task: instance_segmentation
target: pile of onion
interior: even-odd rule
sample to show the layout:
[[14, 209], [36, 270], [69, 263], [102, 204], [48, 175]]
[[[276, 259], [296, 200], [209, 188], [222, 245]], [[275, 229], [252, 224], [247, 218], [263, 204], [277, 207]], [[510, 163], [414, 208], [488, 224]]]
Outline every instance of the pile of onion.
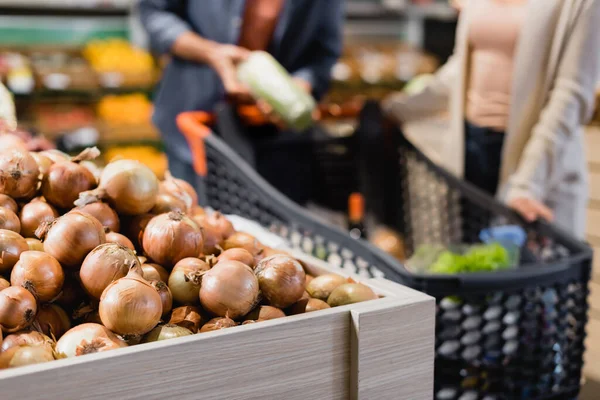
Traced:
[[0, 150], [0, 193], [7, 195], [14, 199], [31, 199], [36, 193], [39, 180], [39, 168], [35, 160], [27, 150], [15, 148], [10, 149], [4, 149]]

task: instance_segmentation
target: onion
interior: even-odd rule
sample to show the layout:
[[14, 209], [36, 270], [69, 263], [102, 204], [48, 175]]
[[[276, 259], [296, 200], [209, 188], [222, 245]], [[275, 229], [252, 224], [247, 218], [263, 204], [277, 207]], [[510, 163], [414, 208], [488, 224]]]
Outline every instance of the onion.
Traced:
[[235, 248], [242, 248], [246, 250], [252, 254], [255, 259], [260, 258], [260, 256], [263, 251], [263, 247], [254, 236], [243, 232], [235, 232], [224, 241], [222, 246], [224, 250]]
[[33, 197], [37, 191], [39, 168], [33, 157], [26, 151], [18, 149], [3, 149], [0, 153], [0, 193], [7, 195], [15, 199], [27, 199]]
[[142, 266], [142, 272], [144, 279], [149, 281], [156, 280], [161, 281], [167, 283], [169, 279], [169, 272], [161, 266], [157, 264], [149, 263], [143, 263]]
[[203, 242], [202, 232], [195, 222], [181, 213], [176, 212], [172, 212], [167, 214], [162, 214], [153, 218], [148, 224], [144, 232], [142, 244], [145, 254], [151, 259], [157, 263], [167, 268], [171, 268], [179, 261], [187, 257], [194, 257], [199, 255], [202, 250]]
[[168, 285], [172, 293], [174, 300], [179, 303], [184, 304], [194, 305], [199, 303], [200, 279], [205, 272], [210, 270], [209, 265], [197, 258], [190, 257], [182, 260], [176, 264], [171, 273], [168, 280]]
[[379, 298], [372, 289], [362, 284], [354, 283], [346, 283], [339, 286], [332, 292], [327, 301], [328, 304], [332, 307], [340, 306], [371, 300]]
[[255, 266], [255, 261], [253, 256], [247, 250], [240, 248], [234, 248], [223, 251], [217, 258], [217, 262], [229, 260], [233, 261], [237, 261], [249, 266], [249, 267], [254, 268]]
[[245, 318], [247, 320], [255, 320], [257, 321], [268, 320], [285, 317], [285, 313], [280, 309], [275, 307], [270, 306], [266, 306], [262, 305], [264, 306], [259, 306], [250, 312]]
[[155, 216], [151, 214], [141, 214], [130, 219], [127, 223], [123, 225], [125, 228], [124, 234], [131, 240], [135, 247], [138, 252], [142, 253], [143, 249], [142, 242], [144, 231], [149, 222]]
[[47, 201], [57, 207], [64, 209], [70, 209], [78, 198], [79, 193], [92, 189], [96, 186], [96, 180], [92, 173], [86, 168], [80, 165], [79, 162], [97, 157], [101, 152], [95, 147], [84, 150], [70, 161], [56, 162], [50, 168], [48, 173], [42, 181], [42, 192]]
[[235, 233], [235, 230], [232, 223], [224, 216], [219, 212], [214, 212], [206, 217], [206, 223], [210, 224], [216, 227], [221, 234], [221, 235], [224, 240], [227, 239]]
[[128, 215], [137, 215], [147, 213], [154, 207], [158, 190], [158, 181], [154, 173], [147, 167], [139, 162], [131, 160], [118, 160], [108, 164], [103, 171], [99, 183], [99, 187], [104, 190], [109, 202], [114, 206], [118, 213]]
[[173, 177], [169, 171], [166, 171], [164, 181], [160, 182], [159, 187], [159, 192], [163, 194], [168, 194], [181, 200], [184, 204], [186, 208], [186, 212], [192, 210], [192, 208], [198, 204], [198, 197], [196, 192], [192, 186], [187, 182]]
[[56, 344], [55, 349], [58, 356], [62, 358], [68, 357], [72, 357], [100, 352], [126, 347], [128, 345], [108, 329], [100, 324], [90, 323], [85, 323], [68, 330]]
[[314, 276], [307, 274], [306, 275], [305, 285], [307, 286], [314, 278]]
[[9, 333], [16, 332], [29, 326], [35, 318], [37, 308], [36, 299], [30, 292], [23, 288], [18, 286], [12, 286], [0, 291], [0, 327], [4, 332]]
[[103, 324], [113, 332], [123, 335], [142, 335], [148, 332], [158, 324], [162, 314], [162, 301], [161, 297], [151, 284], [145, 280], [141, 276], [135, 269], [131, 269], [127, 276], [117, 280], [109, 285], [103, 293], [100, 300], [99, 313]]
[[135, 251], [135, 248], [132, 242], [125, 236], [119, 233], [113, 232], [109, 230], [110, 231], [106, 233], [106, 242], [109, 243], [113, 243], [121, 245], [128, 248], [133, 251]]
[[88, 214], [77, 211], [72, 211], [55, 220], [52, 224], [41, 226], [35, 234], [44, 240], [44, 251], [57, 259], [63, 267], [77, 268], [89, 252], [99, 245], [105, 243], [106, 240], [104, 230], [100, 222], [95, 218]]
[[261, 293], [271, 306], [281, 308], [285, 308], [290, 306], [299, 300], [302, 296], [305, 289], [305, 273], [302, 267], [298, 261], [288, 256], [282, 255], [276, 255], [264, 259], [257, 265], [255, 271], [260, 287]]
[[265, 258], [275, 255], [281, 255], [292, 256], [287, 252], [283, 250], [270, 248], [271, 247], [264, 247], [263, 251], [261, 254], [262, 257]]
[[55, 163], [67, 161], [71, 161], [71, 157], [68, 154], [56, 149], [51, 149], [49, 150], [45, 150], [38, 153], [48, 158], [54, 162]]
[[326, 301], [335, 288], [343, 284], [347, 283], [346, 278], [336, 274], [325, 274], [317, 277], [312, 280], [307, 284], [306, 289], [310, 297]]
[[58, 339], [67, 331], [71, 328], [71, 323], [69, 317], [63, 309], [57, 305], [53, 304], [46, 304], [39, 307], [37, 315], [33, 325], [40, 329], [45, 334], [56, 339]]
[[56, 298], [61, 291], [65, 279], [63, 269], [57, 260], [49, 254], [43, 252], [27, 250], [22, 253], [19, 260], [13, 268], [10, 279], [12, 286], [21, 286], [30, 291], [39, 301], [48, 302]]
[[2, 277], [0, 275], [0, 291], [1, 291], [6, 288], [10, 286], [10, 282]]
[[108, 228], [114, 232], [119, 232], [120, 228], [120, 221], [116, 212], [111, 208], [109, 204], [102, 202], [98, 196], [94, 191], [79, 193], [79, 198], [74, 203], [79, 211], [89, 214], [96, 218], [103, 226]]
[[21, 229], [21, 224], [17, 215], [8, 208], [0, 208], [0, 229], [3, 229], [13, 231], [19, 234]]
[[94, 299], [100, 299], [104, 290], [113, 282], [126, 276], [131, 268], [135, 269], [137, 273], [142, 274], [141, 266], [134, 252], [130, 249], [124, 246], [113, 243], [106, 243], [98, 246], [86, 256], [80, 268], [79, 275], [81, 284], [85, 291]]
[[16, 214], [18, 210], [18, 206], [14, 199], [11, 198], [11, 197], [4, 194], [0, 194], [0, 207], [3, 208], [7, 208]]
[[219, 212], [216, 212], [210, 215], [200, 215], [193, 218], [196, 223], [200, 226], [203, 232], [204, 240], [203, 254], [215, 254], [223, 241], [234, 232], [232, 224]]
[[34, 152], [30, 152], [30, 154], [36, 162], [39, 168], [39, 172], [42, 176], [42, 179], [47, 176], [48, 173], [50, 168], [54, 162], [53, 160], [48, 157], [48, 156], [41, 153]]
[[46, 345], [34, 346], [24, 346], [14, 347], [4, 352], [0, 353], [0, 369], [5, 368], [10, 368], [36, 364], [42, 363], [54, 360], [53, 350], [51, 345], [45, 344]]
[[66, 276], [63, 285], [62, 291], [60, 295], [56, 298], [56, 303], [68, 310], [73, 310], [76, 306], [80, 304], [85, 300], [87, 300], [87, 296], [84, 292], [79, 283], [75, 278], [70, 276]]
[[227, 317], [220, 317], [218, 318], [214, 318], [209, 321], [203, 325], [199, 332], [202, 333], [207, 332], [224, 329], [237, 326], [237, 323], [231, 319]]
[[32, 331], [28, 330], [14, 333], [9, 335], [5, 337], [0, 350], [2, 352], [9, 350], [11, 348], [15, 347], [28, 345], [33, 346], [37, 346], [45, 344], [53, 345], [53, 340], [46, 335], [37, 331]]
[[176, 197], [169, 194], [159, 194], [156, 198], [156, 203], [150, 212], [157, 215], [174, 211], [185, 213], [187, 212], [187, 207], [185, 203], [180, 199]]
[[34, 199], [30, 202], [22, 207], [20, 214], [21, 228], [21, 233], [24, 237], [31, 238], [35, 238], [35, 232], [41, 224], [45, 222], [50, 223], [59, 216], [58, 212], [49, 204], [39, 199]]
[[189, 216], [193, 218], [195, 218], [199, 216], [206, 215], [205, 209], [199, 206], [194, 206], [189, 213]]
[[44, 251], [43, 243], [39, 240], [34, 238], [26, 238], [25, 240], [28, 246], [28, 249], [31, 250], [40, 251]]
[[183, 306], [176, 308], [172, 310], [170, 321], [169, 319], [169, 324], [176, 325], [189, 329], [193, 333], [197, 333], [199, 329], [203, 324], [204, 320], [200, 312], [199, 308], [191, 306]]
[[321, 300], [317, 299], [311, 298], [306, 305], [305, 310], [305, 312], [311, 312], [329, 308], [331, 307], [325, 302]]
[[83, 161], [79, 164], [84, 167], [94, 176], [96, 183], [99, 181], [102, 171], [102, 169], [92, 161]]
[[258, 281], [251, 268], [237, 261], [224, 261], [217, 264], [202, 276], [201, 286], [199, 294], [201, 304], [204, 309], [217, 316], [235, 319], [245, 315], [254, 308], [258, 300], [259, 288]]
[[190, 330], [183, 327], [176, 325], [169, 324], [165, 325], [160, 325], [156, 327], [147, 334], [145, 336], [142, 341], [142, 343], [147, 343], [152, 342], [172, 339], [184, 336], [188, 336], [193, 334]]
[[15, 134], [2, 132], [0, 135], [0, 149], [13, 149], [26, 150], [27, 148], [25, 141]]
[[21, 254], [29, 249], [29, 247], [26, 241], [22, 236], [15, 232], [10, 230], [0, 229], [0, 273], [9, 273], [18, 260]]
[[171, 312], [172, 308], [173, 298], [170, 290], [166, 283], [159, 280], [155, 280], [150, 282], [151, 284], [159, 294], [161, 298], [162, 304], [162, 316], [164, 316]]

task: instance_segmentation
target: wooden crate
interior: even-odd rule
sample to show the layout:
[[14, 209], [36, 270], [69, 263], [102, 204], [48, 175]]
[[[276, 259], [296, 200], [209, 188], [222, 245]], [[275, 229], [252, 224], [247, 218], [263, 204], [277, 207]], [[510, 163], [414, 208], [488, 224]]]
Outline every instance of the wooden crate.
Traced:
[[[2, 398], [25, 400], [48, 398], [81, 399], [157, 399], [161, 398], [188, 399], [299, 399], [376, 399], [432, 399], [433, 390], [435, 302], [433, 298], [383, 279], [361, 280], [384, 297], [377, 300], [166, 341], [150, 343], [112, 351], [0, 372], [0, 391]], [[295, 253], [310, 272], [316, 275], [326, 272], [342, 273], [322, 262]]]

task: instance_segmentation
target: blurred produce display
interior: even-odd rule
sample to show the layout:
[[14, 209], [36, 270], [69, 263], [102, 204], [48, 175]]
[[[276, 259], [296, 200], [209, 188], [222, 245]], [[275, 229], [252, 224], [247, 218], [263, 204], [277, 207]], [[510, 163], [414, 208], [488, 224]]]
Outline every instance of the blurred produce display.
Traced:
[[152, 111], [152, 104], [145, 95], [137, 93], [128, 95], [108, 95], [102, 98], [98, 104], [97, 109], [98, 117], [107, 122], [132, 125], [137, 124], [149, 123]]
[[98, 79], [84, 59], [75, 51], [55, 50], [57, 51], [36, 51], [30, 54], [30, 59], [36, 75], [38, 88], [52, 90], [90, 90], [98, 88]]

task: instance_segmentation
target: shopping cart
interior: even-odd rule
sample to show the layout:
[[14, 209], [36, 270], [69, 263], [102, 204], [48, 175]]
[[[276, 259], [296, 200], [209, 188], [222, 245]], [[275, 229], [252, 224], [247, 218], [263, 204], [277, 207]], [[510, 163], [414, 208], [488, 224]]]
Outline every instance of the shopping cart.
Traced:
[[410, 274], [401, 264], [364, 241], [353, 240], [346, 234], [319, 221], [270, 186], [234, 151], [219, 138], [212, 134], [209, 126], [215, 122], [215, 117], [202, 111], [180, 114], [177, 121], [192, 150], [203, 205], [252, 219], [289, 240], [293, 246], [362, 276], [384, 277], [432, 295], [437, 299], [435, 386], [435, 399], [568, 399], [577, 397], [580, 386], [588, 305], [587, 298], [591, 267], [592, 251], [588, 246], [545, 222], [526, 224], [513, 212], [472, 186], [456, 178], [434, 164], [398, 131], [391, 134], [387, 126], [386, 168], [395, 167], [381, 179], [389, 190], [381, 192], [392, 197], [397, 209], [385, 222], [396, 227], [404, 236], [406, 254], [410, 256], [419, 245], [426, 243], [470, 243], [478, 241], [480, 231], [494, 224], [518, 224], [527, 232], [528, 239], [521, 252], [525, 255], [519, 268], [500, 272], [442, 276]]

